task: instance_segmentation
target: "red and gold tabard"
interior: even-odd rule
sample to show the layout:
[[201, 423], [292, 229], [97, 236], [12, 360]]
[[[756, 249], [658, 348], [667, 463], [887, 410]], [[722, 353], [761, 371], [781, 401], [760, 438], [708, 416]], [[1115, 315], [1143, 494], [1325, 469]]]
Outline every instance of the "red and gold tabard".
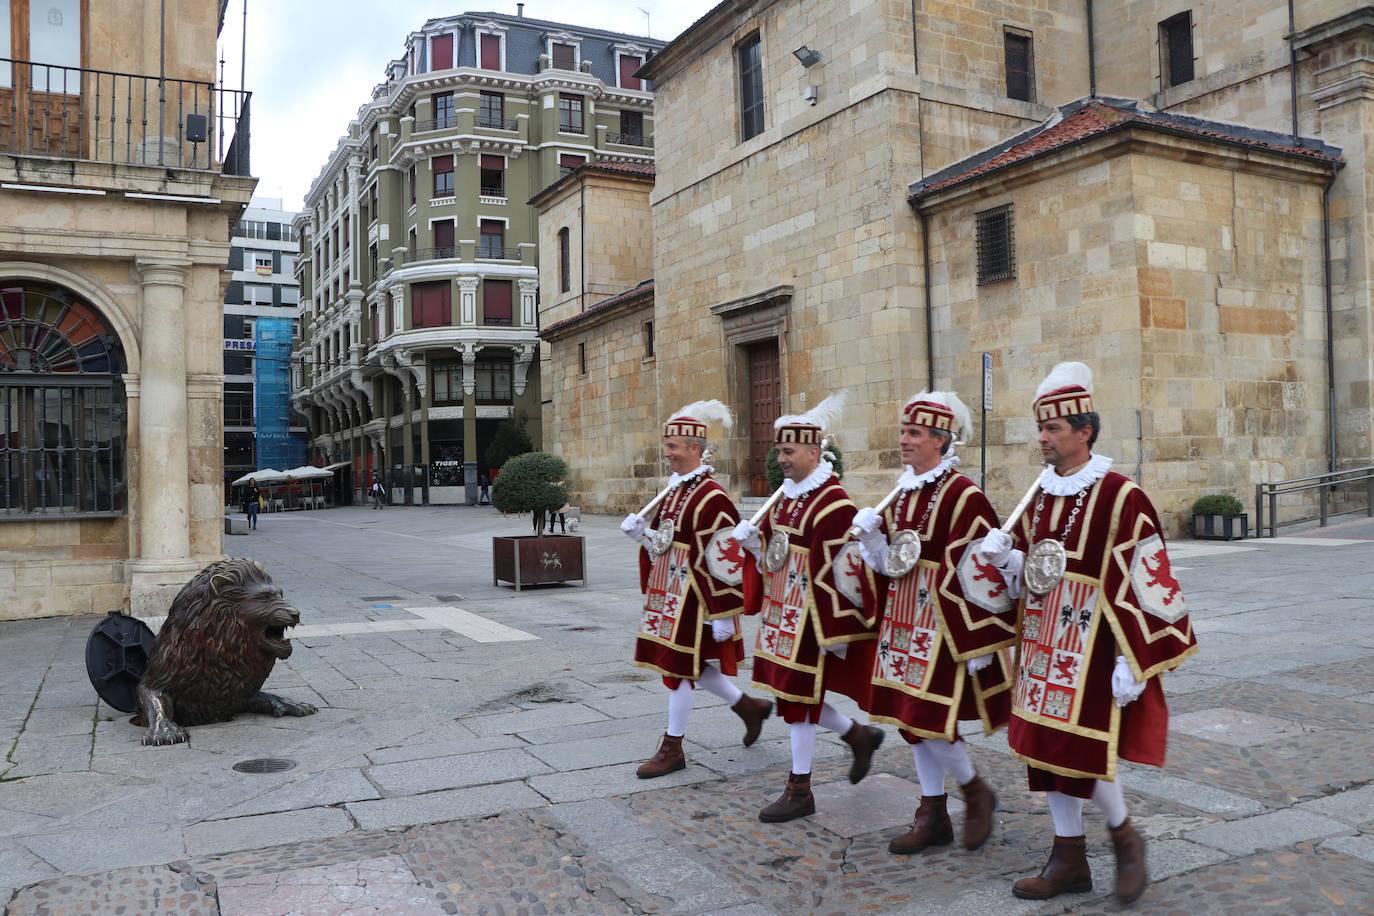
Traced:
[[[872, 674], [871, 719], [894, 724], [914, 737], [956, 740], [958, 720], [981, 720], [988, 734], [1008, 723], [1012, 681], [1000, 650], [1015, 643], [1015, 605], [999, 570], [986, 563], [976, 550], [984, 535], [998, 523], [987, 497], [971, 479], [950, 468], [944, 475], [902, 495], [884, 511], [882, 531], [916, 530], [921, 539], [921, 559], [907, 575], [889, 580], [882, 576], [873, 602], [881, 623]], [[992, 663], [975, 675], [968, 675], [966, 660], [994, 652]]]
[[765, 549], [778, 532], [786, 532], [789, 546], [783, 566], [774, 572], [762, 571], [752, 561], [746, 568], [747, 613], [762, 615], [753, 661], [753, 683], [784, 701], [820, 705], [825, 689], [837, 690], [865, 705], [870, 652], [851, 644], [844, 660], [820, 651], [823, 646], [870, 642], [875, 638], [871, 618], [863, 607], [864, 581], [873, 577], [847, 533], [857, 509], [833, 474], [826, 482], [794, 499], [782, 498], [762, 524], [760, 534]]
[[[1016, 547], [1025, 550], [1041, 539], [1065, 537], [1066, 571], [1061, 581], [1042, 597], [1026, 592], [1022, 595], [1018, 666], [1008, 740], [1014, 753], [1034, 768], [1064, 777], [1115, 780], [1118, 757], [1158, 766], [1163, 764], [1167, 739], [1167, 709], [1156, 675], [1175, 667], [1197, 649], [1180, 586], [1172, 573], [1157, 514], [1144, 492], [1124, 475], [1111, 472], [1067, 497], [1042, 493], [1038, 525], [1032, 536], [1036, 503], [1021, 517], [1013, 533]], [[1111, 681], [1117, 655], [1125, 656], [1137, 680], [1150, 682], [1140, 698], [1120, 709], [1114, 700]]]
[[[634, 664], [660, 672], [667, 678], [697, 679], [703, 659], [719, 659], [721, 672], [732, 676], [744, 654], [738, 618], [743, 606], [742, 583], [744, 566], [753, 559], [733, 538], [732, 532], [739, 519], [738, 512], [725, 489], [706, 472], [684, 481], [661, 503], [650, 525], [655, 528], [672, 518], [675, 530], [670, 549], [655, 558], [645, 548], [640, 551], [641, 588], [646, 598], [635, 649]], [[735, 616], [736, 635], [724, 644], [715, 642], [705, 621]]]

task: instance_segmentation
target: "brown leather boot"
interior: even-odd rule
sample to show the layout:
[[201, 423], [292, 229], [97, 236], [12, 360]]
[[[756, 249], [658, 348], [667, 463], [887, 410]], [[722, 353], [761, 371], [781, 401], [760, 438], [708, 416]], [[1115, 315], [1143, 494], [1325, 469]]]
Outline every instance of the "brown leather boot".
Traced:
[[775, 823], [784, 822], [815, 813], [815, 802], [810, 786], [810, 774], [793, 774], [789, 775], [785, 788], [781, 796], [771, 804], [760, 811], [759, 818], [762, 822]]
[[963, 844], [967, 850], [976, 850], [984, 844], [990, 835], [993, 825], [993, 813], [996, 802], [996, 795], [980, 776], [975, 776], [973, 780], [963, 785], [961, 789], [966, 805], [966, 815], [963, 836]]
[[901, 855], [913, 854], [929, 846], [943, 846], [953, 842], [952, 824], [947, 812], [947, 795], [934, 796], [923, 796], [916, 811], [913, 826], [911, 830], [890, 840], [888, 848], [890, 853]]
[[853, 759], [848, 775], [849, 781], [853, 784], [859, 783], [867, 774], [870, 768], [872, 755], [881, 745], [885, 735], [879, 727], [861, 725], [857, 722], [842, 736], [842, 740], [849, 745], [853, 753]]
[[760, 734], [764, 721], [770, 717], [774, 705], [766, 699], [755, 698], [745, 694], [731, 706], [732, 711], [745, 723], [745, 734], [742, 742], [744, 747], [749, 747], [756, 741]]
[[662, 742], [654, 755], [637, 769], [636, 774], [640, 779], [653, 778], [684, 769], [686, 764], [682, 748], [683, 736], [674, 737], [665, 733]]
[[1063, 893], [1080, 893], [1092, 890], [1092, 879], [1086, 855], [1085, 836], [1065, 837], [1055, 836], [1049, 859], [1038, 876], [1023, 878], [1013, 884], [1012, 893], [1018, 898], [1035, 900], [1048, 899]]
[[1144, 850], [1144, 841], [1128, 818], [1120, 825], [1113, 828], [1109, 827], [1109, 833], [1114, 849], [1116, 864], [1116, 880], [1115, 891], [1117, 898], [1123, 902], [1133, 902], [1141, 895], [1148, 881]]

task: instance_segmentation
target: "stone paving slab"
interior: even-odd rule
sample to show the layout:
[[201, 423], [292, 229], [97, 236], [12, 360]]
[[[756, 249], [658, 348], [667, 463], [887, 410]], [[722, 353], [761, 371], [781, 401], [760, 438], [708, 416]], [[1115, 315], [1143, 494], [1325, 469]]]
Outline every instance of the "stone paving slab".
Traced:
[[[1357, 858], [1374, 865], [1374, 835], [1365, 833], [1355, 836], [1333, 837], [1322, 842], [1320, 849], [1333, 851]], [[1370, 890], [1370, 896], [1374, 899], [1374, 890]]]
[[249, 815], [270, 813], [379, 798], [379, 789], [356, 769], [341, 769], [310, 773], [293, 782], [265, 790], [249, 799], [220, 812], [220, 817], [231, 818]]
[[372, 766], [367, 769], [366, 775], [388, 795], [413, 795], [435, 791], [525, 778], [533, 775], [553, 772], [552, 768], [523, 750], [511, 749]]
[[400, 827], [467, 817], [497, 814], [504, 811], [548, 805], [550, 799], [521, 782], [509, 782], [500, 784], [436, 792], [420, 795], [349, 803], [345, 807], [361, 828]]
[[705, 767], [689, 763], [686, 769], [651, 779], [638, 779], [635, 774], [635, 767], [624, 764], [530, 777], [527, 781], [529, 786], [554, 803], [575, 801], [606, 796], [657, 790], [670, 786], [677, 786], [718, 779], [718, 775]]
[[158, 827], [131, 826], [110, 828], [96, 831], [28, 836], [23, 839], [23, 845], [64, 874], [84, 874], [132, 866], [160, 864], [178, 859], [185, 855], [186, 849], [179, 831]]
[[21, 886], [57, 874], [58, 870], [37, 856], [25, 846], [15, 842], [0, 840], [0, 885], [11, 886]]
[[1374, 785], [1367, 785], [1361, 788], [1334, 793], [1328, 796], [1299, 804], [1296, 808], [1324, 815], [1351, 824], [1358, 825], [1374, 820]]
[[396, 763], [524, 747], [526, 743], [515, 735], [497, 735], [488, 737], [460, 737], [434, 743], [409, 744], [396, 747], [383, 748], [369, 752], [366, 756], [373, 765]]
[[1331, 818], [1295, 809], [1289, 809], [1204, 827], [1186, 835], [1189, 840], [1237, 854], [1246, 854], [1314, 839], [1354, 833], [1354, 829], [1346, 824]]
[[182, 832], [188, 852], [194, 855], [203, 855], [334, 836], [352, 829], [354, 823], [344, 811], [333, 808], [311, 808], [303, 811], [258, 815], [215, 821], [206, 821], [183, 828]]
[[443, 916], [444, 911], [417, 879], [403, 858], [395, 855], [222, 880], [216, 885], [221, 916], [360, 916], [365, 913], [380, 916]]

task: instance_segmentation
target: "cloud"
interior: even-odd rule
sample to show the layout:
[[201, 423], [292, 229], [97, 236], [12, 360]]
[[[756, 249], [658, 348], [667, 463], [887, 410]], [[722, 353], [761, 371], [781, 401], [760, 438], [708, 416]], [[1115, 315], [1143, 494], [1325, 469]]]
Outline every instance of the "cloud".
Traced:
[[[226, 88], [239, 89], [243, 44], [243, 10], [247, 3], [246, 88], [253, 93], [251, 138], [252, 172], [259, 177], [258, 196], [282, 198], [287, 210], [303, 207], [303, 197], [377, 83], [382, 82], [386, 63], [403, 55], [406, 35], [421, 28], [427, 19], [454, 15], [462, 10], [449, 0], [407, 0], [403, 3], [357, 0], [231, 0], [220, 40]], [[632, 34], [645, 34], [646, 17], [653, 36], [662, 40], [675, 36], [715, 5], [715, 0], [633, 0], [629, 3], [593, 0], [547, 5], [532, 1], [525, 4], [525, 16]], [[472, 10], [515, 13], [515, 2], [476, 0]]]

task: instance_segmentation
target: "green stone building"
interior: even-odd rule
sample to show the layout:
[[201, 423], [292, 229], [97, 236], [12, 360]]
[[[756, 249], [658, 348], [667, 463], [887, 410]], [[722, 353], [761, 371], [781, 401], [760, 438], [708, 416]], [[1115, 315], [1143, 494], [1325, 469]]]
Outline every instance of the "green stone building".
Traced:
[[293, 404], [310, 418], [315, 463], [337, 465], [353, 491], [367, 490], [376, 474], [391, 488], [393, 501], [475, 504], [487, 445], [500, 421], [522, 411], [536, 446], [542, 440], [538, 359], [539, 299], [536, 214], [527, 203], [535, 194], [584, 162], [652, 162], [653, 121], [651, 88], [634, 74], [664, 44], [650, 39], [503, 14], [480, 12], [430, 20], [407, 40], [404, 56], [392, 62], [309, 190], [298, 226], [302, 240], [297, 267], [303, 306], [300, 337], [293, 349]]

